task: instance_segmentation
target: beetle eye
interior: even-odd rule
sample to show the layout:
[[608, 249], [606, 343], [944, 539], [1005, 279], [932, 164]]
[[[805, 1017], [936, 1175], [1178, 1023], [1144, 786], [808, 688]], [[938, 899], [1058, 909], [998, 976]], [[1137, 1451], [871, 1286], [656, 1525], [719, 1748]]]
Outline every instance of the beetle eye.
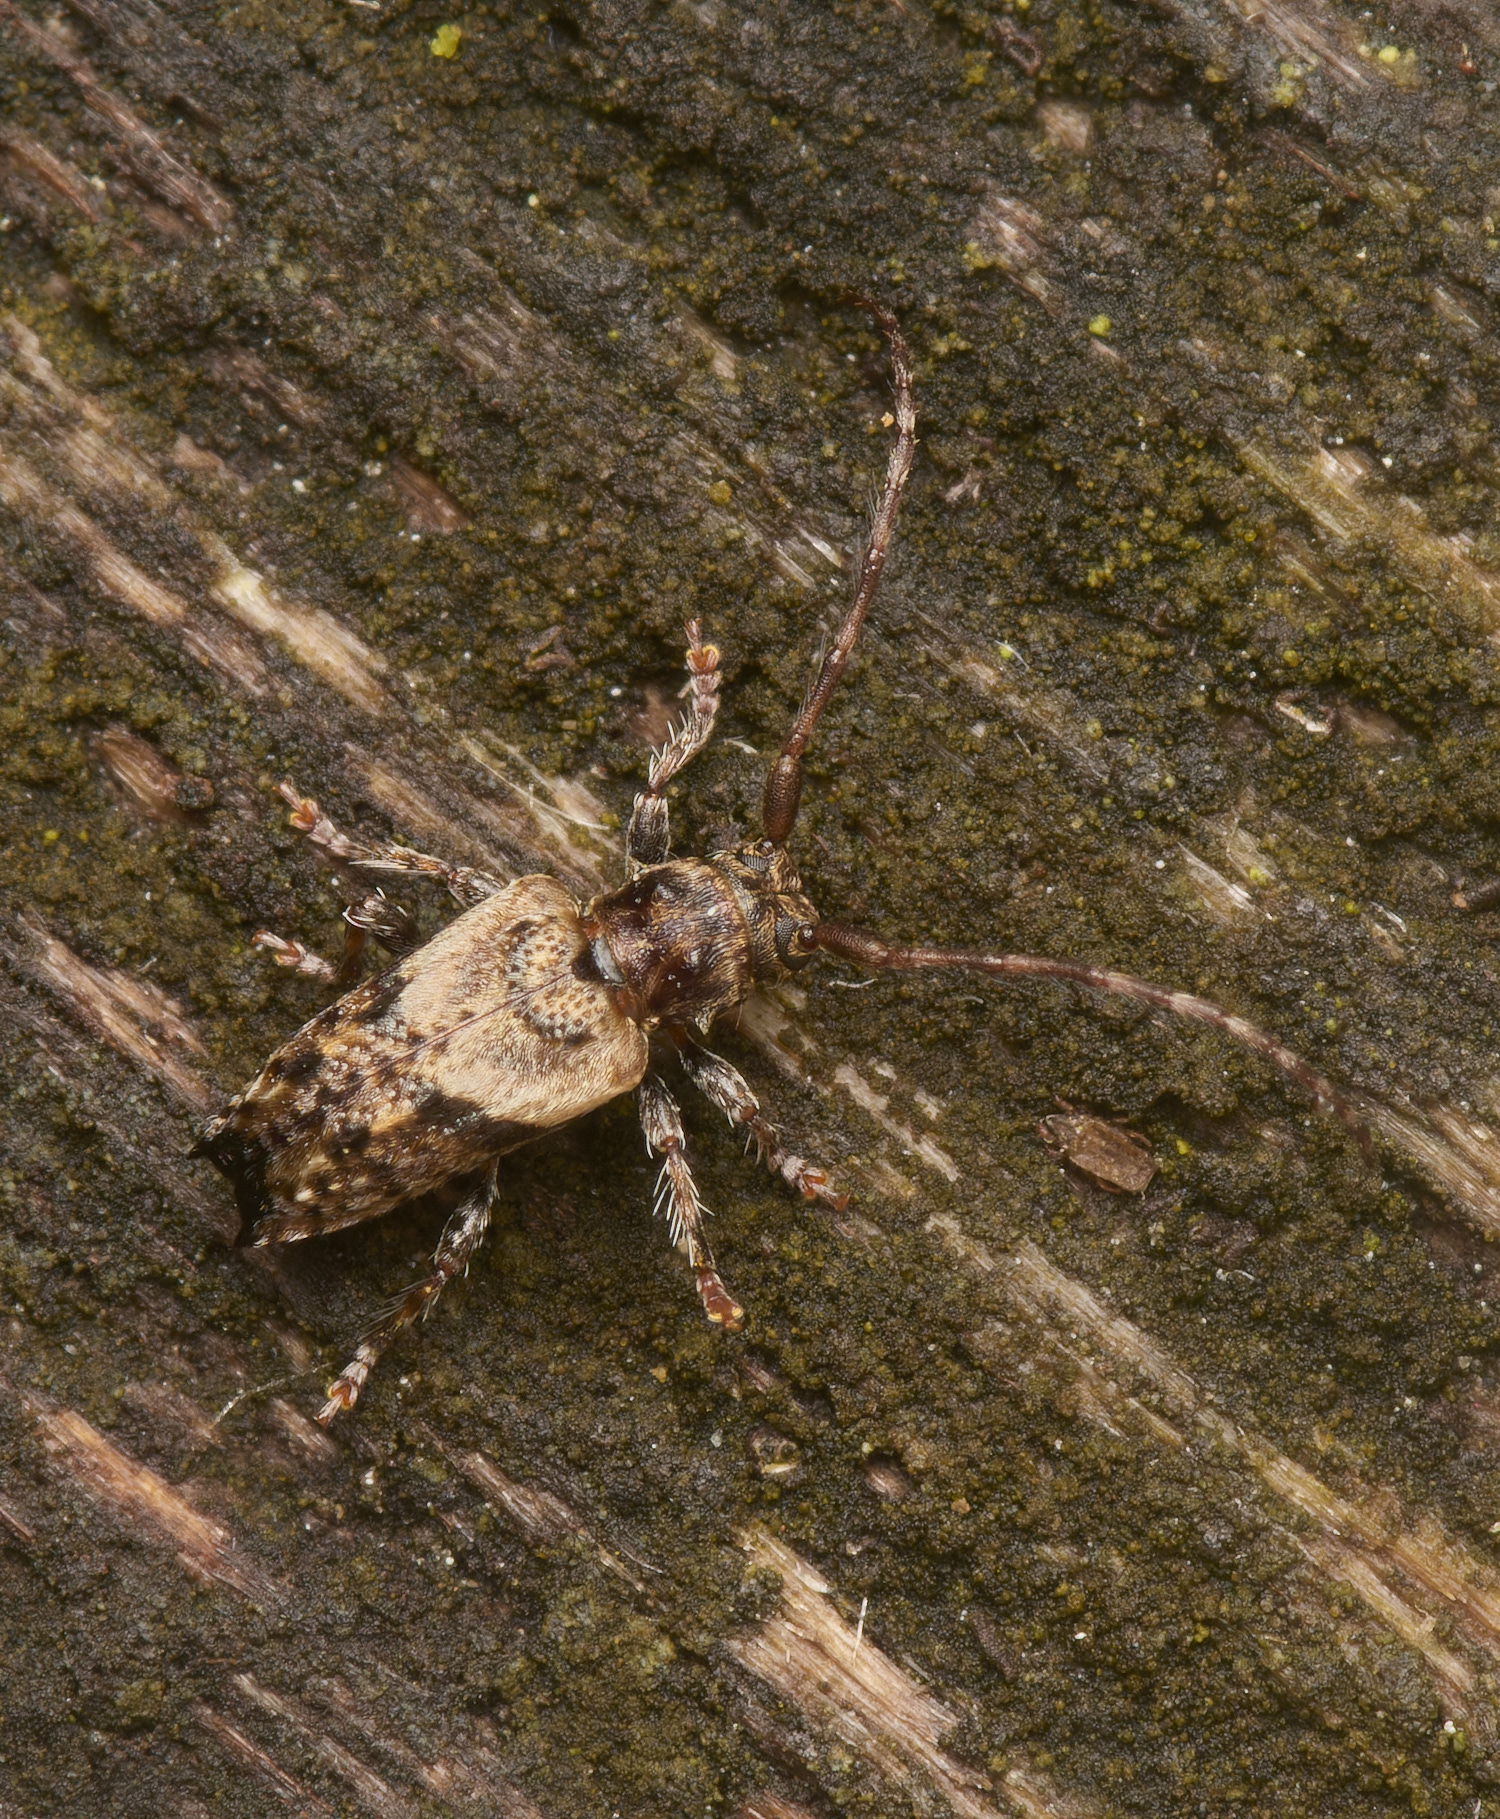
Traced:
[[772, 857], [776, 850], [775, 842], [767, 838], [758, 843], [758, 852], [767, 858]]
[[803, 919], [782, 913], [777, 919], [775, 930], [775, 942], [778, 959], [788, 968], [797, 969], [805, 965], [812, 957], [811, 952], [804, 948], [800, 939], [808, 927]]

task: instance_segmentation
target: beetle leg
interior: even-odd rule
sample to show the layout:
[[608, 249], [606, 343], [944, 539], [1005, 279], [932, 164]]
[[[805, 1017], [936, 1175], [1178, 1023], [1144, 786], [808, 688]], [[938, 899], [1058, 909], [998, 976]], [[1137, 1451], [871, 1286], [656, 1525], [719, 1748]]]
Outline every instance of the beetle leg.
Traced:
[[662, 1080], [649, 1074], [637, 1089], [640, 1118], [650, 1153], [664, 1156], [654, 1211], [666, 1210], [673, 1244], [685, 1252], [696, 1276], [697, 1288], [708, 1320], [730, 1331], [740, 1330], [745, 1313], [719, 1278], [701, 1229], [705, 1213], [685, 1156], [685, 1139], [679, 1107]]
[[348, 971], [367, 935], [371, 935], [394, 957], [400, 957], [418, 945], [419, 935], [413, 918], [402, 905], [386, 897], [383, 891], [377, 889], [343, 909], [343, 919], [347, 927], [344, 970]]
[[282, 783], [279, 791], [292, 809], [289, 823], [327, 853], [335, 862], [364, 870], [415, 874], [438, 879], [463, 906], [470, 907], [498, 893], [504, 886], [488, 874], [471, 868], [459, 866], [395, 843], [361, 843], [341, 833], [313, 799], [302, 797], [290, 780]]
[[300, 942], [280, 937], [267, 929], [257, 929], [251, 938], [251, 945], [269, 951], [278, 965], [294, 970], [299, 974], [332, 983], [339, 979], [341, 970]]
[[643, 867], [664, 863], [670, 851], [669, 811], [664, 792], [668, 782], [700, 751], [711, 735], [719, 704], [718, 649], [701, 642], [701, 624], [693, 619], [685, 628], [689, 644], [686, 661], [689, 674], [687, 714], [671, 730], [665, 743], [650, 759], [647, 790], [636, 796], [627, 833], [627, 855], [632, 877]]
[[770, 1172], [777, 1175], [806, 1199], [816, 1200], [838, 1213], [846, 1210], [851, 1196], [833, 1188], [827, 1170], [789, 1153], [782, 1146], [775, 1128], [763, 1117], [759, 1104], [745, 1080], [729, 1063], [702, 1046], [683, 1029], [674, 1025], [668, 1033], [677, 1045], [685, 1071], [695, 1086], [726, 1114], [732, 1127], [743, 1128]]
[[346, 990], [358, 981], [361, 970], [360, 961], [369, 935], [373, 934], [387, 950], [398, 957], [416, 944], [416, 928], [408, 912], [377, 889], [344, 909], [343, 918], [346, 925], [343, 957], [337, 966], [295, 940], [279, 937], [267, 929], [256, 930], [251, 943], [270, 952], [277, 964]]
[[328, 1399], [316, 1418], [326, 1427], [339, 1412], [353, 1407], [376, 1362], [401, 1331], [419, 1318], [427, 1318], [449, 1281], [465, 1272], [488, 1227], [499, 1164], [492, 1164], [483, 1181], [452, 1213], [435, 1253], [432, 1273], [396, 1298], [361, 1341], [352, 1360], [329, 1386]]

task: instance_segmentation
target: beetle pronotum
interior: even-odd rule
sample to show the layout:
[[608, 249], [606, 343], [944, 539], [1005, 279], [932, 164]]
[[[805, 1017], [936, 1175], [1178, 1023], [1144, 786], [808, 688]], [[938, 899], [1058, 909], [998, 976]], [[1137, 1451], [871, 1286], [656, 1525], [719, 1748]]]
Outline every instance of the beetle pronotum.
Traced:
[[1247, 1046], [1359, 1131], [1358, 1115], [1328, 1080], [1269, 1033], [1209, 1001], [1099, 966], [1036, 956], [902, 945], [818, 916], [786, 848], [797, 821], [804, 755], [853, 649], [877, 589], [916, 444], [909, 352], [895, 318], [866, 301], [890, 343], [897, 429], [853, 599], [764, 784], [761, 836], [698, 858], [671, 858], [666, 785], [709, 740], [719, 704], [718, 651], [688, 624], [688, 710], [650, 761], [646, 789], [636, 797], [626, 839], [628, 881], [581, 907], [554, 878], [534, 874], [509, 884], [398, 845], [365, 845], [342, 835], [312, 802], [284, 784], [294, 826], [355, 874], [421, 874], [443, 883], [465, 911], [421, 947], [404, 912], [376, 890], [349, 907], [346, 963], [337, 970], [294, 943], [259, 934], [280, 963], [349, 985], [365, 935], [373, 932], [397, 958], [306, 1023], [203, 1131], [197, 1147], [232, 1181], [242, 1216], [241, 1241], [262, 1246], [360, 1223], [459, 1177], [467, 1183], [425, 1277], [392, 1303], [330, 1387], [321, 1421], [353, 1405], [380, 1354], [466, 1267], [487, 1227], [500, 1157], [624, 1092], [635, 1091], [648, 1148], [663, 1159], [657, 1202], [690, 1262], [708, 1319], [734, 1330], [744, 1313], [713, 1266], [675, 1097], [651, 1064], [650, 1034], [674, 1051], [689, 1081], [746, 1133], [767, 1166], [808, 1199], [840, 1211], [848, 1204], [823, 1169], [786, 1150], [741, 1074], [697, 1039], [757, 985], [784, 979], [824, 953], [871, 969], [963, 969], [1005, 977], [1048, 977], [1125, 998], [1211, 1026]]

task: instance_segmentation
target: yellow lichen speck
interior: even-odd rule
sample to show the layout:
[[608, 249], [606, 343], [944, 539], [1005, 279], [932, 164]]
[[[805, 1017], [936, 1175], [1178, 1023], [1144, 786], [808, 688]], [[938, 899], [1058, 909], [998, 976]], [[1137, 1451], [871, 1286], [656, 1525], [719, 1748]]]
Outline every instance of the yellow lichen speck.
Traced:
[[462, 31], [458, 25], [446, 24], [439, 27], [430, 42], [429, 48], [433, 56], [450, 60], [456, 56], [462, 39]]

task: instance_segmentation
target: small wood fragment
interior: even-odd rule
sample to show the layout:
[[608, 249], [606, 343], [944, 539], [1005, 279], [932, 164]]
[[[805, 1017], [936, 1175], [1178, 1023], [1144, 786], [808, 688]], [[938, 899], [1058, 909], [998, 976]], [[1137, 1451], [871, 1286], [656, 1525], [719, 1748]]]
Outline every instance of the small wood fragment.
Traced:
[[1157, 1171], [1149, 1141], [1139, 1133], [1088, 1113], [1065, 1112], [1042, 1119], [1037, 1129], [1050, 1153], [1108, 1192], [1138, 1194], [1145, 1191]]

